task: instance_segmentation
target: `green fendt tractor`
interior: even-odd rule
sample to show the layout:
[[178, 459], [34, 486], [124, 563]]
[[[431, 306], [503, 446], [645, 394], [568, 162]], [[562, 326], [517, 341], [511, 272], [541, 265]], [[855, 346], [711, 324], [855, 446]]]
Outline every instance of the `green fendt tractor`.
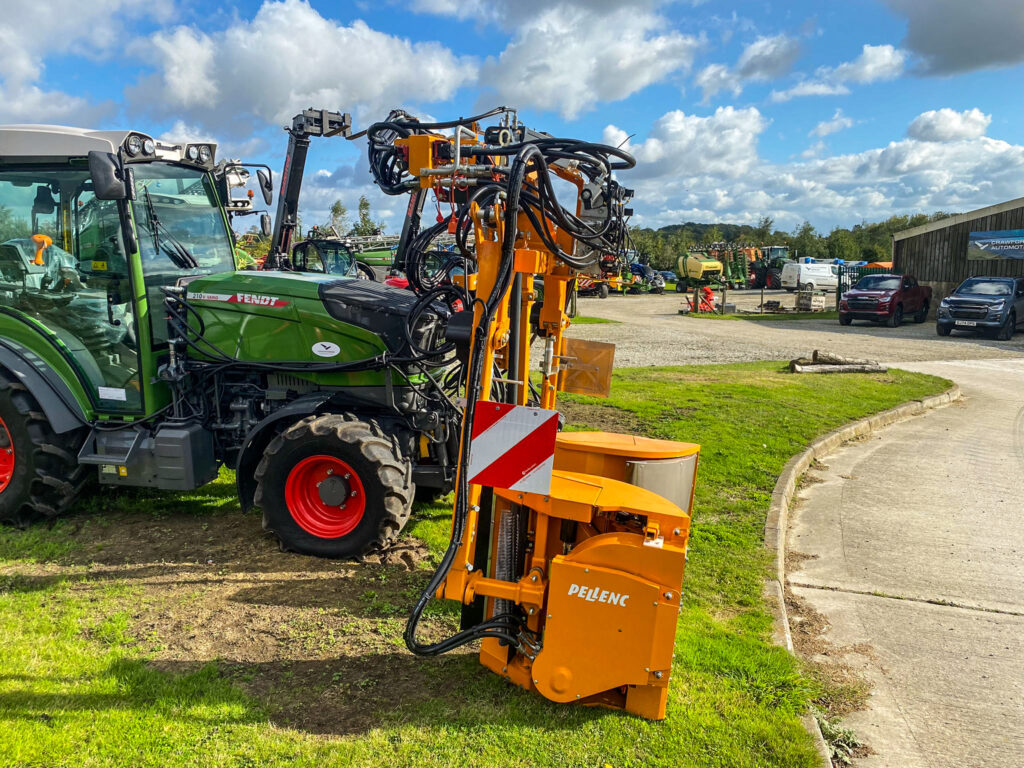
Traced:
[[[457, 412], [434, 378], [445, 357], [435, 350], [445, 322], [445, 308], [419, 301], [412, 293], [347, 276], [236, 270], [234, 241], [226, 215], [235, 208], [212, 144], [167, 145], [139, 132], [88, 131], [47, 126], [0, 126], [0, 520], [21, 524], [68, 510], [87, 482], [186, 491], [214, 480], [221, 465], [235, 469], [242, 507], [262, 509], [264, 525], [289, 550], [334, 557], [356, 556], [389, 543], [405, 525], [416, 489], [440, 492], [451, 486], [457, 445]], [[269, 177], [262, 178], [266, 198], [271, 194]]]

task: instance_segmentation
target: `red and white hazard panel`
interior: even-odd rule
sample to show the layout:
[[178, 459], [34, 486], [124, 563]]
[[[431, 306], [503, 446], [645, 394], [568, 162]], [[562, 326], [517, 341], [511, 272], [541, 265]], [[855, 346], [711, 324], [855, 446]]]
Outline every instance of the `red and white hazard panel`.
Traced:
[[485, 401], [477, 401], [472, 432], [468, 479], [473, 484], [524, 492], [548, 494], [550, 490], [558, 422], [558, 411]]

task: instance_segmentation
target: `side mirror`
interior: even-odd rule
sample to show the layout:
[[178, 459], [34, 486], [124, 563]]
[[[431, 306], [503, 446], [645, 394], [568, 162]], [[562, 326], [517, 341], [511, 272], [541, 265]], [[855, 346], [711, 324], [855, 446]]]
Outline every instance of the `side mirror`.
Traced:
[[116, 157], [112, 153], [93, 150], [88, 153], [88, 164], [95, 197], [101, 200], [123, 200], [128, 198], [129, 194], [127, 188], [124, 172]]
[[263, 213], [260, 217], [260, 225], [261, 231], [264, 237], [269, 237], [272, 235], [271, 220], [269, 213]]
[[273, 193], [272, 179], [270, 171], [263, 169], [258, 169], [257, 174], [259, 185], [266, 205], [271, 205]]

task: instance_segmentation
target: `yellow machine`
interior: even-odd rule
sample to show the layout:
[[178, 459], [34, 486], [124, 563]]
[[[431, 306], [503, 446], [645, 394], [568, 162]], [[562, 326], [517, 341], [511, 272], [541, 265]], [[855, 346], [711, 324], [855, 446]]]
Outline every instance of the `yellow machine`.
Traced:
[[[541, 413], [556, 410], [558, 391], [601, 392], [610, 379], [610, 346], [567, 340], [566, 294], [573, 280], [602, 254], [621, 247], [630, 192], [619, 185], [613, 173], [634, 166], [630, 155], [611, 147], [536, 133], [519, 124], [514, 111], [502, 109], [464, 120], [426, 125], [400, 112], [368, 128], [371, 170], [382, 189], [391, 194], [412, 193], [410, 211], [432, 191], [438, 207], [438, 224], [418, 234], [418, 221], [407, 225], [401, 246], [411, 265], [434, 233], [454, 233], [467, 266], [451, 285], [431, 288], [421, 302], [457, 295], [466, 309], [448, 317], [445, 334], [460, 359], [464, 402], [451, 541], [436, 573], [410, 616], [404, 639], [414, 654], [435, 655], [481, 639], [480, 662], [512, 683], [556, 701], [609, 706], [655, 720], [665, 717], [699, 449], [697, 445], [607, 433], [560, 433], [553, 447], [553, 462], [538, 471], [550, 473], [550, 489], [543, 493], [470, 483], [468, 473], [480, 426], [503, 407], [532, 405]], [[426, 603], [437, 597], [463, 604], [462, 631], [437, 643], [417, 640], [417, 626]], [[567, 208], [556, 200], [552, 175], [576, 187], [575, 201]], [[543, 352], [539, 379], [530, 380], [531, 336], [540, 340]], [[543, 275], [544, 298], [538, 303], [533, 281]], [[482, 128], [479, 121], [501, 114], [499, 125]], [[516, 458], [509, 444], [508, 462]]]
[[679, 256], [677, 266], [679, 275], [693, 281], [704, 283], [720, 279], [723, 273], [723, 266], [721, 261], [712, 254], [697, 252], [690, 252]]

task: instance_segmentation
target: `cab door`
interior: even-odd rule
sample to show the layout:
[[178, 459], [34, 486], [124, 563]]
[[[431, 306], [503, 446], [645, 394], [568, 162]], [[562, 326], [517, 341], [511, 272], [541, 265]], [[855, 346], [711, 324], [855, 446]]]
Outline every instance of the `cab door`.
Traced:
[[122, 242], [120, 212], [116, 202], [95, 199], [88, 170], [63, 167], [6, 168], [0, 172], [0, 199], [10, 214], [10, 225], [0, 233], [0, 248], [10, 268], [3, 271], [3, 282], [14, 281], [3, 289], [12, 296], [0, 309], [31, 326], [42, 326], [48, 341], [71, 365], [97, 411], [103, 413], [140, 413], [143, 409], [131, 274]]

